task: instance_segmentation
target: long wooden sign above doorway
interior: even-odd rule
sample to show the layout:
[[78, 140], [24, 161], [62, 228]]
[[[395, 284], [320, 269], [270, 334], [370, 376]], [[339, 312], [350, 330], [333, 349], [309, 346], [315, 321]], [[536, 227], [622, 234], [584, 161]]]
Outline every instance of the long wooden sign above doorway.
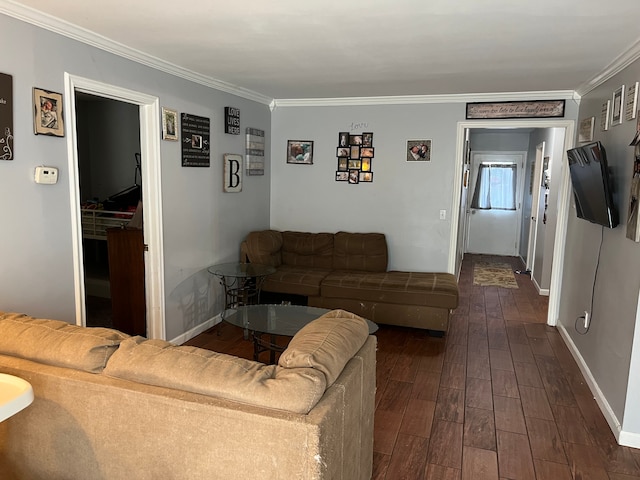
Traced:
[[466, 104], [466, 119], [503, 119], [526, 118], [547, 118], [564, 117], [565, 111], [565, 100], [537, 100], [533, 101], [518, 101], [496, 102], [475, 102]]

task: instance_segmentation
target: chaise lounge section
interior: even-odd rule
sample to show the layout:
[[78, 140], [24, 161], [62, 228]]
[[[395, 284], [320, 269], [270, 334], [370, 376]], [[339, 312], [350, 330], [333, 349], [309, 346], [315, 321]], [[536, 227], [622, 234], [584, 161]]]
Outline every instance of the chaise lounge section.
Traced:
[[264, 230], [249, 233], [241, 246], [241, 257], [243, 261], [274, 266], [277, 272], [267, 277], [262, 287], [263, 292], [305, 296], [309, 306], [333, 309], [344, 309], [377, 323], [418, 328], [442, 332], [447, 330], [451, 311], [458, 306], [458, 285], [454, 275], [442, 272], [419, 272], [387, 271], [388, 251], [385, 234], [379, 233], [316, 233], [289, 231]]

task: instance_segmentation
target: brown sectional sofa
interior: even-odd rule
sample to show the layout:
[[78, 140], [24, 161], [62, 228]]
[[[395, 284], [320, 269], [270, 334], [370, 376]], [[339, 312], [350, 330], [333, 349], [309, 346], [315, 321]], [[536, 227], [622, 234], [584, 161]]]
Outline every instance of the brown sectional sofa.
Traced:
[[309, 306], [344, 309], [378, 323], [412, 327], [438, 331], [447, 331], [450, 312], [458, 306], [458, 288], [455, 276], [447, 273], [387, 271], [388, 253], [385, 235], [380, 233], [314, 233], [289, 231], [264, 230], [249, 233], [241, 247], [241, 260], [277, 267], [276, 273], [267, 277], [261, 291], [305, 296]]
[[0, 424], [0, 476], [3, 480], [32, 479], [100, 480], [191, 479], [370, 479], [372, 472], [376, 342], [363, 319], [344, 311], [332, 311], [304, 327], [291, 341], [276, 366], [263, 364], [194, 347], [176, 346], [164, 341], [132, 337], [112, 329], [79, 327], [68, 323], [0, 312], [0, 372], [20, 377], [31, 383], [36, 398], [32, 404]]

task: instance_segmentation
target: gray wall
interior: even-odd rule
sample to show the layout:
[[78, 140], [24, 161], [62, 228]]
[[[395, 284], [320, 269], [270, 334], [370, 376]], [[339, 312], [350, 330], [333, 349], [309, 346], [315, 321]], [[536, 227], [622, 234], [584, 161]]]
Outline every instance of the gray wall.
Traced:
[[[234, 136], [224, 134], [224, 106], [234, 106], [241, 110], [242, 129], [249, 127], [264, 129], [268, 143], [270, 135], [270, 110], [267, 106], [181, 79], [0, 14], [0, 43], [11, 46], [0, 57], [0, 71], [13, 76], [15, 145], [15, 160], [0, 162], [0, 226], [0, 309], [75, 322], [71, 225], [71, 213], [67, 139], [33, 135], [32, 88], [37, 87], [58, 92], [64, 91], [64, 72], [159, 97], [161, 106], [210, 118], [212, 143], [210, 168], [181, 168], [180, 142], [161, 142], [165, 269], [166, 327], [167, 338], [174, 338], [214, 315], [222, 308], [219, 285], [203, 273], [209, 264], [237, 259], [241, 239], [251, 230], [269, 227], [270, 175], [245, 178], [243, 192], [234, 194], [222, 193], [223, 153], [244, 153], [244, 135]], [[34, 168], [43, 164], [59, 167], [60, 179], [56, 185], [38, 185], [33, 182]], [[207, 307], [195, 308], [201, 304], [195, 301], [205, 299]]]
[[[636, 62], [582, 98], [580, 109], [580, 119], [596, 116], [595, 140], [600, 140], [605, 147], [615, 186], [614, 201], [619, 210], [621, 225], [611, 231], [577, 218], [572, 199], [569, 213], [560, 309], [560, 323], [567, 331], [618, 420], [624, 420], [626, 430], [640, 433], [640, 415], [636, 395], [634, 410], [625, 410], [628, 389], [637, 393], [640, 374], [636, 363], [636, 372], [630, 372], [630, 358], [638, 359], [638, 351], [632, 352], [633, 338], [639, 334], [636, 320], [640, 285], [640, 245], [626, 238], [626, 218], [628, 211], [628, 198], [633, 166], [633, 149], [629, 145], [636, 131], [636, 120], [627, 121], [604, 132], [600, 130], [601, 107], [621, 85], [628, 85], [640, 79], [640, 62]], [[597, 264], [601, 235], [603, 235], [601, 255], [593, 303], [591, 326], [587, 335], [579, 335], [574, 328], [574, 321], [586, 310], [591, 310], [591, 295]]]

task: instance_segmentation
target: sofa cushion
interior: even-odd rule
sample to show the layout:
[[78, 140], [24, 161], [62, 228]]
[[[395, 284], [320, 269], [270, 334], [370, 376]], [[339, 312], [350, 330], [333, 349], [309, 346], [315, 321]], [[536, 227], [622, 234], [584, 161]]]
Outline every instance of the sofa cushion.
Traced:
[[303, 327], [291, 340], [286, 350], [281, 354], [278, 364], [283, 367], [290, 368], [301, 368], [308, 367], [319, 370], [325, 375], [328, 387], [332, 385], [338, 377], [346, 364], [368, 339], [369, 329], [365, 320], [357, 315], [341, 310], [334, 310], [329, 312]]
[[191, 346], [176, 346], [163, 340], [149, 340], [142, 337], [132, 337], [122, 342], [121, 346], [109, 361], [104, 371], [106, 375], [146, 384], [188, 391], [227, 399], [254, 405], [298, 413], [308, 413], [323, 395], [326, 387], [326, 380], [322, 373], [309, 368], [285, 368], [274, 365], [268, 365]]
[[120, 342], [130, 336], [116, 330], [98, 327], [86, 328], [55, 320], [38, 319], [15, 313], [0, 314], [0, 353], [23, 358], [51, 365], [82, 370], [93, 373], [98, 373], [103, 370], [109, 358], [119, 346]]
[[286, 231], [282, 233], [282, 264], [292, 266], [325, 269], [332, 269], [334, 247], [334, 235], [330, 233], [315, 233]]
[[383, 272], [387, 271], [388, 253], [386, 239], [384, 234], [378, 233], [359, 233], [339, 232], [334, 235], [334, 247], [333, 270], [343, 270], [377, 272]]
[[342, 271], [337, 271], [329, 274], [323, 281], [321, 291], [322, 297], [345, 298], [357, 300], [398, 304], [420, 305], [450, 309], [455, 309], [458, 304], [458, 285], [454, 275], [447, 273], [406, 272], [394, 271], [382, 273], [373, 273]]
[[262, 286], [262, 290], [271, 292], [309, 296], [319, 295], [321, 282], [330, 273], [330, 269], [320, 269], [285, 265], [281, 265], [274, 274], [269, 275]]
[[278, 267], [282, 262], [281, 254], [282, 242], [282, 233], [272, 230], [250, 232], [247, 236], [245, 242], [247, 255], [250, 262], [253, 263]]

